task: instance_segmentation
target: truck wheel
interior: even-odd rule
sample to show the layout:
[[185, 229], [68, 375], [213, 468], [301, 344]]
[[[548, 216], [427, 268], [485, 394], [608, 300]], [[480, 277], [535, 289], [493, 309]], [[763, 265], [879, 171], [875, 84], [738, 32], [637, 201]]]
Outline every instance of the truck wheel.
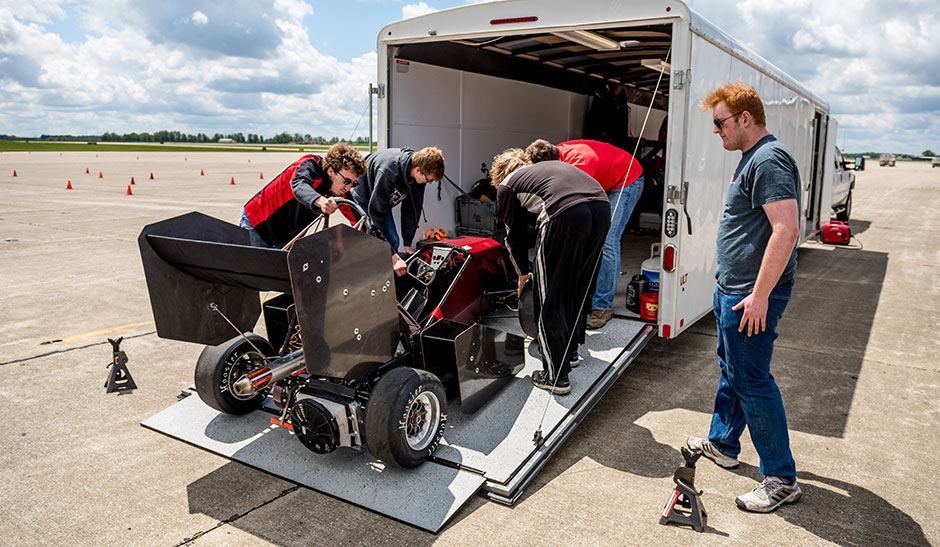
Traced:
[[[247, 397], [237, 395], [230, 390], [231, 385], [241, 376], [264, 366], [266, 362], [264, 358], [276, 354], [270, 344], [263, 338], [254, 334], [245, 335], [258, 349], [257, 350], [243, 338], [239, 336], [217, 346], [205, 346], [197, 361], [194, 377], [197, 394], [205, 404], [219, 411], [231, 414], [244, 414], [259, 408], [266, 394], [260, 393]], [[258, 350], [264, 353], [259, 355]]]
[[844, 209], [840, 212], [836, 214], [836, 219], [843, 222], [848, 222], [850, 218], [851, 211], [852, 205], [852, 193], [851, 190], [847, 197], [846, 202]]
[[444, 411], [446, 400], [443, 386], [437, 376], [426, 371], [403, 367], [392, 370], [383, 376], [373, 390], [367, 404], [365, 420], [365, 439], [370, 452], [385, 463], [404, 468], [412, 468], [421, 464], [436, 450], [444, 433], [446, 418]]

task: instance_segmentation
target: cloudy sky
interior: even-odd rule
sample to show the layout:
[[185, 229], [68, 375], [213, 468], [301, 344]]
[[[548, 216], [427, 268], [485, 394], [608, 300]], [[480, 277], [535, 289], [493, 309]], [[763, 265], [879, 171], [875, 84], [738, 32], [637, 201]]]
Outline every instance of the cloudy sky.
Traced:
[[[163, 129], [195, 133], [256, 133], [268, 136], [281, 132], [344, 137], [367, 135], [367, 84], [376, 78], [375, 40], [380, 28], [391, 21], [470, 2], [466, 0], [159, 0], [0, 0], [0, 133], [20, 135], [151, 132]], [[935, 0], [855, 0], [688, 0], [692, 8], [828, 100], [840, 122], [839, 145], [849, 151], [940, 152], [940, 8]]]

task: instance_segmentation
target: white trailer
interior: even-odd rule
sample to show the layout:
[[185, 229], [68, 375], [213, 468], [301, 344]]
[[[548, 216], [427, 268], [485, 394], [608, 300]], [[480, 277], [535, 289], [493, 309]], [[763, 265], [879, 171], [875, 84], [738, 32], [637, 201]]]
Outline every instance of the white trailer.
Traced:
[[[655, 205], [663, 224], [659, 240], [671, 266], [660, 271], [658, 335], [672, 339], [711, 310], [716, 268], [716, 237], [728, 183], [741, 154], [724, 151], [720, 139], [712, 134], [712, 117], [697, 106], [709, 90], [738, 79], [757, 88], [766, 106], [767, 128], [792, 151], [802, 179], [801, 241], [813, 236], [830, 217], [831, 181], [834, 174], [835, 126], [826, 101], [676, 0], [584, 0], [574, 3], [563, 0], [507, 0], [448, 9], [384, 26], [378, 37], [378, 147], [437, 146], [445, 153], [448, 175], [466, 191], [480, 176], [480, 165], [507, 147], [524, 147], [537, 137], [556, 142], [585, 137], [585, 123], [592, 105], [592, 96], [605, 86], [621, 88], [629, 98], [631, 110], [627, 132], [643, 139], [639, 153], [661, 145], [665, 152], [660, 200]], [[452, 231], [456, 223], [453, 202], [460, 192], [446, 184], [441, 189], [426, 189], [424, 230], [433, 227]], [[624, 263], [622, 270], [639, 273], [640, 264]], [[666, 119], [664, 142], [658, 142], [662, 120]], [[665, 72], [657, 91], [657, 80], [664, 65]], [[649, 119], [640, 135], [649, 108]]]

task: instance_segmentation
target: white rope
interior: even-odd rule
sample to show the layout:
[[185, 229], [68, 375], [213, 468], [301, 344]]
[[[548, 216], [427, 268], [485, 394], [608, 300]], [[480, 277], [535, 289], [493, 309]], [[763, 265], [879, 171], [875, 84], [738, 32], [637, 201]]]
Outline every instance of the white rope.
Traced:
[[[627, 174], [629, 174], [635, 160], [639, 148], [640, 142], [645, 131], [654, 102], [662, 81], [666, 65], [669, 61], [671, 50], [670, 46], [661, 70], [642, 124], [640, 132], [636, 142], [632, 156], [627, 169]], [[546, 401], [534, 438], [535, 444], [541, 444], [541, 430], [547, 411], [549, 404], [554, 398], [554, 390], [560, 376], [560, 365], [558, 375], [553, 370], [554, 380], [550, 396]], [[576, 330], [573, 328], [569, 337], [564, 358], [567, 359]], [[597, 256], [592, 273], [592, 279], [597, 272], [602, 257], [602, 253]], [[577, 318], [580, 317], [584, 310], [584, 306], [589, 295], [585, 295], [582, 299]], [[618, 194], [617, 202], [612, 211], [612, 217], [619, 207], [622, 199], [623, 191]], [[542, 348], [540, 343], [540, 348], [543, 352], [547, 352], [549, 348]], [[590, 291], [590, 285], [587, 290]]]

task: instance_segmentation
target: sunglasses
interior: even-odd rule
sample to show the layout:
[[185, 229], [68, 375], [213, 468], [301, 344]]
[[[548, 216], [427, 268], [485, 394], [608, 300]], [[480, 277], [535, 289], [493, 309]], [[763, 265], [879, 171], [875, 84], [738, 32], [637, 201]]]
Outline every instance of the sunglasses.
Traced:
[[422, 173], [421, 174], [424, 178], [426, 183], [430, 184], [431, 183], [436, 181], [434, 179], [430, 179], [426, 174]]
[[358, 184], [358, 180], [352, 180], [341, 174], [341, 173], [337, 172], [336, 174], [340, 176], [343, 180], [343, 184], [348, 187], [351, 188], [355, 188]]
[[741, 111], [737, 113], [729, 116], [722, 119], [713, 119], [713, 122], [717, 129], [720, 130], [722, 129], [722, 124], [727, 121], [743, 113], [745, 111]]

